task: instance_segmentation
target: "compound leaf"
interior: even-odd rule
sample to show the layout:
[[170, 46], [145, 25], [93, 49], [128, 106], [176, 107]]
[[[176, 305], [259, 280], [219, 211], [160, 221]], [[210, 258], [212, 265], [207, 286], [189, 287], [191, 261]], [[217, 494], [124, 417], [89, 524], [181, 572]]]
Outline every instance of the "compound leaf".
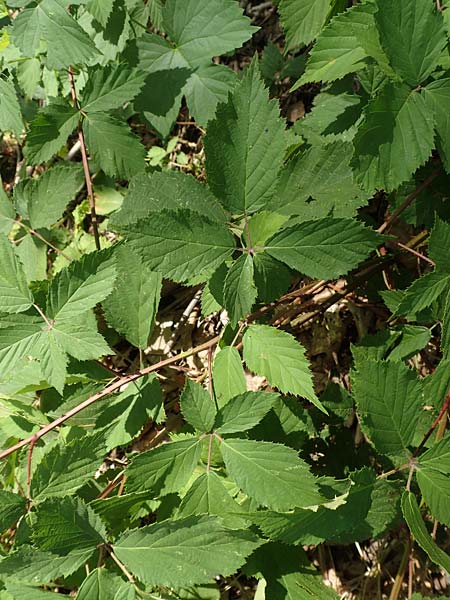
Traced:
[[125, 103], [134, 99], [140, 91], [144, 84], [147, 74], [137, 69], [129, 69], [121, 65], [107, 67], [97, 67], [89, 72], [89, 78], [83, 92], [83, 96], [81, 106], [83, 111], [88, 113], [108, 111], [114, 109], [122, 107]]
[[180, 403], [182, 412], [186, 420], [198, 431], [203, 433], [211, 431], [216, 417], [216, 409], [213, 399], [203, 386], [188, 379], [187, 378], [186, 383], [180, 398]]
[[25, 311], [33, 304], [33, 295], [29, 289], [23, 267], [16, 254], [12, 245], [6, 236], [0, 234], [0, 311], [8, 313], [17, 313]]
[[270, 410], [275, 402], [279, 397], [277, 393], [263, 392], [255, 392], [249, 391], [231, 399], [226, 405], [219, 410], [214, 425], [215, 431], [221, 435], [227, 435], [233, 433], [247, 431], [256, 426]]
[[3, 132], [8, 131], [12, 131], [17, 139], [20, 139], [20, 135], [24, 127], [20, 105], [17, 96], [16, 91], [12, 82], [4, 79], [0, 78], [0, 130]]
[[246, 316], [251, 310], [257, 296], [257, 290], [254, 281], [254, 275], [253, 258], [249, 253], [244, 253], [233, 263], [229, 270], [225, 279], [223, 292], [224, 302], [224, 306], [230, 316], [230, 321], [233, 326], [237, 324], [239, 320]]
[[330, 8], [330, 0], [281, 0], [279, 9], [281, 21], [285, 29], [288, 48], [292, 48], [302, 45], [306, 45], [312, 41], [321, 30], [324, 24]]

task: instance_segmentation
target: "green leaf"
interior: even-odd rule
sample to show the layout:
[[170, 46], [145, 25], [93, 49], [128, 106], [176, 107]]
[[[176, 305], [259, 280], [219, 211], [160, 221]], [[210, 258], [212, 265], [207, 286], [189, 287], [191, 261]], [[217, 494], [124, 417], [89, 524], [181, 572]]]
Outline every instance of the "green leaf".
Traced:
[[269, 303], [278, 299], [287, 292], [292, 280], [292, 274], [290, 269], [284, 264], [276, 260], [266, 253], [257, 253], [254, 257], [254, 277], [258, 292], [258, 299], [262, 302]]
[[44, 455], [35, 469], [31, 483], [31, 496], [36, 503], [50, 498], [67, 496], [74, 493], [94, 476], [97, 469], [101, 463], [105, 454], [105, 445], [102, 434], [85, 436], [67, 443], [62, 440], [52, 446]]
[[26, 140], [25, 153], [28, 162], [33, 165], [49, 161], [61, 148], [65, 143], [68, 137], [77, 126], [79, 119], [79, 112], [61, 99], [53, 99], [51, 103], [40, 112], [31, 124], [29, 133]]
[[450, 452], [449, 437], [446, 436], [435, 444], [418, 458], [419, 469], [422, 468], [430, 469], [439, 471], [445, 474], [450, 474]]
[[269, 100], [269, 94], [261, 78], [257, 62], [253, 61], [226, 104], [218, 109], [216, 119], [209, 123], [204, 142], [205, 148], [208, 183], [216, 196], [229, 211], [240, 213], [249, 213], [265, 207], [272, 197], [276, 184], [278, 172], [281, 168], [287, 141], [284, 122], [280, 118], [277, 100]]
[[47, 46], [47, 65], [49, 69], [62, 69], [73, 64], [87, 64], [93, 59], [98, 58], [99, 54], [94, 43], [80, 26], [70, 15], [65, 8], [64, 3], [57, 0], [43, 0], [34, 8], [27, 8], [16, 16], [11, 34], [13, 43], [20, 48], [26, 56], [34, 56], [35, 52], [39, 47], [41, 39], [45, 39]]
[[136, 436], [149, 419], [159, 423], [163, 418], [164, 412], [161, 388], [155, 375], [151, 374], [131, 383], [119, 395], [116, 399], [111, 402], [101, 412], [95, 422], [95, 428], [103, 428], [106, 448], [110, 449], [127, 444]]
[[281, 0], [279, 7], [281, 22], [286, 32], [286, 39], [289, 49], [300, 46], [309, 44], [317, 35], [321, 30], [324, 24], [330, 9], [330, 0]]
[[26, 501], [25, 497], [5, 490], [0, 490], [0, 532], [2, 532], [16, 524], [20, 517], [25, 513], [26, 505]]
[[109, 176], [128, 179], [134, 175], [144, 170], [145, 166], [145, 150], [136, 135], [132, 134], [127, 124], [116, 118], [104, 113], [88, 113], [83, 123], [83, 130], [85, 134], [88, 149], [102, 170]]
[[386, 530], [398, 517], [399, 494], [395, 486], [389, 482], [381, 480], [376, 481], [375, 473], [368, 468], [364, 469], [351, 475], [351, 486], [343, 504], [333, 508], [319, 507], [317, 511], [297, 509], [289, 513], [277, 513], [269, 511], [262, 511], [249, 515], [250, 519], [259, 526], [264, 534], [273, 540], [292, 545], [317, 545], [325, 541], [341, 544], [346, 544], [371, 538], [376, 538], [383, 534]]
[[86, 10], [105, 28], [113, 10], [115, 0], [87, 0], [85, 6], [86, 4]]
[[357, 179], [365, 189], [382, 188], [388, 191], [392, 191], [409, 178], [429, 157], [434, 145], [434, 122], [423, 95], [405, 85], [389, 83], [385, 85], [379, 95], [367, 105], [364, 121], [354, 140], [355, 151], [353, 163]]
[[225, 103], [236, 84], [237, 80], [235, 72], [224, 65], [213, 64], [200, 65], [191, 75], [187, 81], [183, 89], [190, 113], [197, 123], [204, 126], [216, 115], [217, 108], [220, 103]]
[[257, 29], [250, 25], [250, 20], [242, 14], [242, 10], [234, 0], [168, 0], [165, 4], [163, 10], [163, 26], [164, 30], [175, 44], [176, 51], [180, 53], [186, 61], [196, 66], [213, 57], [232, 51], [246, 42]]
[[68, 361], [67, 356], [59, 341], [57, 332], [53, 330], [45, 330], [41, 333], [39, 346], [35, 349], [35, 357], [39, 358], [42, 372], [47, 382], [57, 390], [61, 395], [64, 388]]
[[278, 388], [281, 392], [294, 394], [308, 399], [322, 410], [323, 408], [314, 391], [311, 373], [303, 346], [288, 333], [266, 325], [251, 325], [245, 332], [243, 339], [243, 356], [248, 368], [258, 375], [265, 377], [270, 384]]
[[445, 303], [444, 310], [442, 318], [442, 326], [441, 347], [442, 352], [444, 360], [450, 358], [450, 288], [447, 293]]
[[214, 425], [214, 429], [221, 435], [227, 435], [232, 433], [248, 431], [258, 424], [270, 410], [275, 402], [279, 397], [277, 393], [261, 392], [252, 392], [250, 391], [233, 398], [222, 408], [218, 412]]
[[152, 212], [159, 212], [165, 209], [171, 210], [188, 209], [213, 221], [226, 222], [227, 218], [222, 207], [207, 187], [192, 176], [187, 174], [173, 171], [164, 171], [149, 174], [143, 173], [136, 176], [131, 181], [121, 209], [111, 216], [109, 223], [112, 228], [121, 227], [137, 221]]
[[83, 112], [87, 113], [108, 111], [113, 109], [120, 108], [126, 103], [131, 101], [137, 96], [144, 84], [147, 74], [137, 69], [129, 69], [121, 65], [105, 67], [96, 67], [89, 72], [89, 78], [83, 91], [83, 95], [81, 105]]
[[14, 208], [12, 203], [5, 192], [0, 177], [0, 234], [9, 234], [13, 226], [16, 215]]
[[450, 121], [449, 117], [450, 103], [450, 79], [446, 78], [442, 78], [428, 84], [423, 90], [424, 98], [429, 109], [434, 116], [438, 147], [440, 156], [442, 160], [447, 174], [450, 170]]
[[3, 132], [8, 131], [12, 131], [17, 139], [20, 139], [20, 135], [24, 128], [21, 110], [20, 106], [14, 86], [12, 82], [4, 79], [0, 78], [0, 130]]
[[365, 2], [357, 5], [335, 16], [319, 36], [317, 41], [311, 52], [305, 73], [293, 87], [294, 90], [301, 85], [311, 82], [327, 82], [342, 78], [346, 75], [363, 69], [367, 65], [369, 57], [373, 57], [384, 71], [395, 77], [380, 44], [379, 35], [375, 24], [374, 15], [376, 8], [372, 2]]
[[146, 217], [136, 222], [118, 228], [121, 233], [125, 234], [128, 246], [139, 254], [150, 269], [160, 272], [167, 278], [180, 282], [186, 281], [194, 276], [208, 279], [208, 274], [230, 256], [234, 248], [234, 240], [225, 225], [212, 221], [207, 218], [199, 219], [197, 214], [190, 210], [184, 209], [176, 212], [171, 210], [163, 210], [157, 213], [151, 213]]
[[333, 279], [345, 274], [365, 259], [376, 247], [383, 240], [376, 232], [351, 219], [325, 218], [298, 224], [284, 229], [266, 243], [265, 249], [271, 256], [306, 275], [314, 278]]
[[136, 456], [126, 470], [127, 482], [126, 487], [127, 493], [145, 490], [152, 490], [155, 494], [164, 495], [179, 491], [189, 480], [200, 458], [202, 446], [201, 441], [197, 438], [189, 438], [161, 445], [153, 449]]
[[118, 277], [116, 286], [113, 291], [102, 303], [108, 324], [120, 333], [132, 344], [141, 349], [145, 349], [148, 344], [149, 337], [153, 328], [160, 299], [162, 281], [160, 273], [153, 272], [126, 246], [121, 246], [115, 253]]
[[224, 305], [229, 315], [232, 326], [236, 325], [240, 319], [244, 318], [251, 310], [257, 296], [257, 290], [254, 281], [253, 257], [248, 253], [243, 253], [232, 265], [229, 270], [225, 279], [223, 292], [224, 298]]
[[113, 354], [113, 352], [104, 339], [97, 331], [97, 322], [93, 311], [87, 311], [83, 313], [76, 313], [76, 319], [68, 318], [58, 320], [53, 323], [52, 329], [57, 341], [63, 350], [68, 354], [79, 360], [95, 360], [105, 355]]
[[222, 480], [214, 471], [209, 471], [201, 475], [196, 479], [184, 497], [179, 508], [178, 517], [185, 517], [193, 515], [207, 514], [220, 516], [226, 525], [228, 524], [231, 528], [238, 528], [246, 526], [246, 522], [241, 518], [231, 513], [238, 513], [242, 510], [240, 506], [230, 495], [222, 482]]
[[28, 356], [33, 354], [39, 342], [42, 330], [43, 322], [41, 318], [23, 314], [1, 317], [0, 322], [0, 372], [6, 372], [14, 367], [18, 361]]
[[0, 311], [8, 313], [17, 313], [25, 311], [33, 305], [33, 296], [28, 287], [23, 267], [16, 254], [12, 245], [5, 235], [0, 235]]
[[152, 585], [180, 587], [209, 582], [218, 574], [225, 576], [233, 574], [244, 562], [245, 558], [262, 543], [251, 532], [225, 529], [216, 517], [192, 517], [155, 524], [123, 534], [113, 547], [115, 554], [140, 580]]
[[374, 445], [377, 451], [390, 457], [399, 465], [410, 459], [410, 447], [419, 428], [421, 407], [423, 402], [422, 395], [422, 385], [413, 371], [400, 362], [386, 362], [364, 359], [357, 362], [357, 370], [353, 374], [353, 394], [360, 419], [361, 428]]
[[363, 191], [359, 185], [355, 183], [350, 165], [353, 152], [353, 147], [351, 143], [338, 141], [333, 143], [310, 147], [288, 162], [280, 175], [280, 179], [277, 186], [276, 195], [269, 206], [283, 215], [300, 215], [302, 221], [330, 216], [337, 217], [350, 217], [354, 215], [357, 208], [365, 204], [370, 194]]
[[450, 523], [450, 482], [448, 474], [443, 473], [438, 470], [426, 468], [417, 469], [417, 480], [424, 500], [428, 506], [432, 514], [438, 521], [447, 525]]
[[133, 586], [128, 582], [123, 581], [120, 577], [103, 568], [97, 568], [89, 574], [80, 587], [77, 596], [77, 600], [134, 600], [136, 597]]
[[[21, 192], [21, 201], [26, 202], [27, 214], [19, 210], [23, 217], [27, 218], [34, 229], [48, 227], [60, 219], [68, 203], [74, 199], [84, 180], [82, 169], [80, 165], [59, 165], [47, 170], [37, 179], [25, 180]], [[17, 186], [14, 193], [17, 194]]]
[[377, 0], [378, 9], [375, 18], [382, 44], [392, 66], [405, 82], [414, 87], [426, 80], [437, 66], [442, 51], [448, 42], [442, 17], [431, 2], [423, 1], [418, 3], [414, 0], [405, 0], [400, 3], [394, 3], [389, 0]]
[[231, 398], [242, 394], [247, 390], [245, 376], [239, 352], [234, 347], [228, 346], [219, 351], [215, 356], [213, 366], [213, 380], [215, 396], [219, 407], [220, 408], [227, 404]]
[[54, 600], [55, 595], [53, 592], [43, 591], [38, 588], [22, 585], [21, 584], [7, 581], [5, 584], [5, 588], [8, 593], [6, 596], [2, 596], [0, 591], [0, 600]]
[[449, 273], [450, 273], [450, 259], [448, 250], [450, 246], [450, 224], [442, 220], [437, 215], [436, 217], [435, 223], [430, 235], [428, 244], [429, 256], [436, 264], [437, 269], [441, 269]]
[[289, 549], [288, 553], [284, 545], [276, 543], [268, 543], [254, 553], [250, 558], [245, 568], [246, 573], [259, 577], [263, 575], [266, 584], [264, 597], [268, 600], [337, 600], [338, 596], [335, 591], [323, 584], [321, 574], [312, 567], [308, 558], [302, 548]]
[[307, 464], [299, 458], [296, 451], [285, 446], [268, 442], [242, 439], [229, 439], [222, 441], [220, 448], [227, 469], [230, 475], [241, 489], [258, 503], [274, 510], [284, 511], [297, 507], [314, 506], [324, 501], [318, 491], [315, 479], [310, 473]]
[[417, 313], [428, 307], [446, 291], [450, 284], [450, 276], [444, 273], [437, 271], [426, 274], [415, 281], [406, 291], [398, 307], [395, 312], [399, 314]]
[[199, 432], [210, 432], [214, 424], [216, 413], [215, 403], [213, 399], [203, 386], [186, 378], [186, 383], [180, 398], [181, 411], [186, 420]]
[[55, 320], [72, 319], [92, 308], [111, 293], [116, 277], [116, 269], [109, 250], [94, 252], [84, 255], [79, 261], [73, 262], [67, 267], [58, 272], [52, 281], [49, 288], [46, 311], [49, 318]]
[[62, 576], [66, 577], [73, 573], [87, 561], [93, 553], [91, 548], [73, 551], [65, 556], [60, 556], [44, 551], [32, 548], [26, 545], [21, 545], [17, 551], [10, 553], [0, 561], [0, 577], [9, 581], [16, 581], [21, 584], [29, 584], [33, 586], [49, 584]]
[[106, 529], [97, 514], [78, 497], [51, 498], [39, 505], [36, 511], [36, 519], [33, 525], [33, 540], [41, 550], [50, 551], [58, 555], [65, 556], [72, 551], [89, 550], [93, 552], [98, 545], [106, 542]]
[[426, 553], [432, 561], [441, 566], [447, 571], [450, 571], [450, 556], [438, 547], [428, 532], [420, 512], [415, 495], [411, 492], [405, 491], [402, 497], [402, 509], [404, 517], [413, 536], [418, 544]]

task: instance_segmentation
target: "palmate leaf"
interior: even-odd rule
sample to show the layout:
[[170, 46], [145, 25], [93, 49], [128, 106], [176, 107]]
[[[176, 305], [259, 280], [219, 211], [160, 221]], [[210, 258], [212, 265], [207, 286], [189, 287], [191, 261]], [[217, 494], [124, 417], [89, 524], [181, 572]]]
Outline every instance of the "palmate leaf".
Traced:
[[275, 402], [279, 397], [277, 393], [261, 392], [253, 392], [249, 391], [242, 394], [231, 399], [224, 407], [220, 409], [216, 417], [214, 425], [215, 431], [221, 435], [227, 435], [233, 433], [248, 431], [258, 424], [270, 410]]
[[180, 404], [183, 415], [190, 425], [191, 425], [198, 431], [203, 433], [211, 431], [215, 421], [216, 413], [216, 408], [213, 399], [203, 386], [188, 379], [187, 378], [186, 383], [180, 398]]
[[43, 0], [34, 8], [27, 8], [19, 14], [15, 20], [11, 34], [13, 43], [19, 47], [26, 56], [34, 56], [35, 52], [39, 46], [41, 39], [45, 39], [47, 46], [47, 66], [51, 69], [61, 69], [73, 64], [86, 64], [100, 55], [93, 42], [81, 27], [70, 15], [65, 8], [65, 3], [60, 0]]
[[400, 362], [391, 362], [375, 361], [366, 359], [358, 361], [352, 378], [353, 384], [353, 394], [360, 418], [361, 428], [374, 445], [377, 451], [390, 457], [397, 464], [401, 464], [409, 459], [411, 447], [416, 434], [420, 436], [420, 415], [422, 403], [422, 385], [413, 371]]
[[171, 210], [163, 210], [157, 213], [151, 213], [146, 217], [134, 223], [116, 228], [126, 236], [126, 242], [131, 249], [138, 253], [149, 268], [162, 273], [165, 277], [178, 282], [186, 281], [194, 276], [207, 278], [212, 271], [229, 257], [234, 249], [234, 239], [224, 224], [212, 221], [207, 218], [199, 219], [198, 215], [190, 210], [184, 209], [176, 212]]
[[85, 134], [88, 149], [104, 172], [111, 177], [120, 177], [128, 179], [145, 169], [145, 150], [137, 137], [130, 130], [127, 124], [107, 114], [101, 113], [88, 113], [83, 123], [83, 130]]
[[341, 218], [325, 218], [309, 221], [283, 229], [269, 240], [265, 245], [265, 251], [274, 258], [303, 273], [308, 276], [315, 278], [332, 279], [345, 274], [365, 259], [376, 247], [382, 240], [381, 236], [354, 220]]
[[183, 440], [161, 445], [154, 449], [140, 454], [136, 456], [126, 470], [127, 481], [126, 486], [127, 493], [145, 490], [151, 490], [156, 494], [163, 495], [178, 491], [188, 482], [200, 458], [202, 447], [201, 441], [197, 438], [188, 438]]
[[378, 10], [375, 17], [382, 44], [396, 73], [400, 75], [405, 82], [414, 87], [424, 81], [436, 67], [441, 53], [447, 42], [444, 24], [441, 14], [436, 10], [432, 2], [424, 1], [419, 3], [414, 0], [406, 0], [400, 3], [394, 3], [389, 0], [377, 0]]
[[241, 359], [238, 351], [234, 347], [228, 346], [219, 351], [214, 358], [213, 369], [213, 380], [215, 396], [219, 407], [220, 408], [227, 404], [231, 398], [243, 394], [246, 390], [246, 381]]
[[250, 312], [257, 296], [257, 290], [254, 281], [254, 276], [253, 257], [247, 253], [243, 253], [232, 265], [229, 270], [225, 279], [223, 292], [224, 300], [224, 306], [229, 315], [231, 324], [235, 325]]
[[121, 536], [113, 547], [115, 554], [140, 580], [152, 585], [180, 587], [209, 582], [219, 574], [226, 576], [235, 572], [244, 562], [246, 557], [263, 542], [249, 531], [229, 530], [225, 529], [217, 518], [206, 516], [200, 517], [192, 516], [184, 519], [162, 522], [125, 533]]
[[266, 206], [273, 194], [287, 142], [284, 122], [280, 119], [278, 103], [274, 100], [269, 100], [269, 94], [262, 81], [257, 63], [253, 61], [240, 83], [236, 87], [227, 104], [221, 107], [215, 120], [210, 122], [205, 139], [206, 166], [208, 182], [213, 192], [227, 209], [236, 213], [251, 213]]
[[409, 528], [415, 540], [419, 545], [428, 555], [432, 561], [443, 567], [446, 571], [450, 572], [450, 556], [438, 547], [427, 530], [419, 509], [415, 495], [411, 492], [405, 491], [402, 497], [402, 511]]
[[97, 568], [89, 574], [80, 587], [77, 596], [77, 600], [133, 600], [136, 598], [135, 591], [132, 585], [128, 582], [123, 581], [118, 575], [112, 573], [105, 568]]
[[302, 45], [306, 45], [312, 41], [320, 31], [324, 24], [330, 8], [330, 0], [281, 0], [279, 9], [281, 21], [286, 31], [286, 37], [289, 49]]
[[33, 296], [28, 287], [23, 267], [16, 254], [12, 245], [6, 236], [0, 234], [0, 311], [5, 313], [17, 313], [25, 311], [33, 304]]
[[43, 456], [36, 468], [31, 483], [31, 496], [35, 502], [40, 502], [53, 497], [61, 497], [73, 494], [93, 477], [105, 454], [105, 444], [102, 434], [94, 434], [75, 439], [68, 444], [62, 440], [50, 448]]
[[260, 376], [264, 376], [271, 385], [277, 387], [281, 392], [295, 394], [306, 398], [322, 409], [323, 408], [314, 391], [312, 377], [303, 346], [288, 333], [266, 325], [252, 325], [245, 331], [243, 339], [243, 356], [248, 368]]
[[426, 162], [434, 146], [434, 122], [423, 95], [403, 84], [388, 83], [374, 100], [370, 101], [365, 111], [365, 119], [354, 140], [355, 151], [353, 161], [356, 178], [365, 189], [381, 188], [391, 192], [409, 178], [414, 171]]
[[160, 299], [162, 282], [161, 274], [150, 270], [127, 246], [121, 246], [115, 253], [118, 277], [113, 291], [102, 303], [108, 324], [124, 336], [130, 343], [139, 348], [143, 349], [147, 347], [149, 337], [152, 330]]
[[96, 67], [89, 72], [89, 78], [83, 90], [83, 95], [81, 105], [82, 110], [87, 113], [108, 111], [114, 109], [119, 108], [136, 97], [143, 86], [147, 75], [146, 73], [137, 69], [130, 69], [123, 65], [117, 65], [108, 67]]
[[12, 131], [18, 140], [19, 138], [24, 126], [20, 106], [13, 83], [4, 79], [0, 78], [0, 132]]
[[36, 518], [32, 526], [34, 543], [42, 550], [48, 551], [64, 557], [72, 551], [95, 550], [98, 545], [106, 541], [106, 529], [99, 516], [79, 498], [66, 496], [66, 497], [49, 499], [39, 505], [36, 511]]
[[244, 492], [259, 504], [278, 511], [283, 511], [298, 507], [314, 506], [321, 503], [323, 499], [318, 490], [316, 481], [309, 471], [308, 465], [299, 458], [296, 451], [283, 445], [262, 441], [239, 439], [228, 439], [221, 442], [220, 448], [226, 467], [231, 477]]
[[25, 150], [25, 154], [29, 163], [33, 165], [48, 161], [58, 152], [65, 143], [68, 137], [77, 126], [79, 119], [79, 112], [63, 100], [59, 99], [53, 99], [51, 103], [40, 112], [31, 124], [26, 143]]

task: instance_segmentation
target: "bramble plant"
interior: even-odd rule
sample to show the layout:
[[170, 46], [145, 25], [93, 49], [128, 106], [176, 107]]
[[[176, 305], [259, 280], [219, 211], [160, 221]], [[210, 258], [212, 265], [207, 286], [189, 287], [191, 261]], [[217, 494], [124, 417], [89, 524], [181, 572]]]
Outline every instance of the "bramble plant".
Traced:
[[[450, 571], [450, 555], [446, 552], [450, 513], [450, 438], [446, 432], [450, 395], [450, 11], [443, 0], [280, 0], [269, 3], [221, 0], [0, 0], [0, 127], [2, 143], [0, 209], [0, 600], [44, 600], [59, 594], [86, 600], [180, 599], [328, 600], [353, 597], [345, 580], [333, 589], [323, 582], [325, 548], [379, 543], [372, 570], [380, 589], [371, 598], [424, 598], [430, 591], [422, 573]], [[382, 582], [383, 561], [394, 552], [392, 579]], [[282, 116], [294, 102], [307, 110], [291, 122]], [[268, 18], [275, 33], [263, 30]]]

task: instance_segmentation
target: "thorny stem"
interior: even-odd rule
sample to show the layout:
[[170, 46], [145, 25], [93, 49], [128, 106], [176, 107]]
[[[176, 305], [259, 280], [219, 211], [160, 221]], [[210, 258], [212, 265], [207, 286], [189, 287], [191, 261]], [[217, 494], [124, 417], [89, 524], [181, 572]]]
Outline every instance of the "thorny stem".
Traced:
[[27, 231], [31, 235], [37, 238], [54, 251], [65, 259], [66, 259], [70, 264], [71, 260], [65, 253], [43, 237], [40, 233], [29, 227], [17, 219], [16, 223]]
[[[78, 124], [78, 137], [80, 144], [80, 148], [82, 157], [82, 161], [88, 196], [92, 226], [95, 240], [96, 249], [100, 251], [100, 240], [98, 228], [98, 222], [95, 205], [95, 199], [93, 190], [92, 181], [89, 169], [85, 140], [81, 123]], [[74, 79], [73, 71], [71, 66], [69, 66], [68, 71], [69, 81], [72, 99], [76, 107], [79, 108]]]
[[53, 324], [47, 317], [41, 309], [37, 304], [33, 303], [33, 306], [39, 314], [43, 319], [47, 325], [49, 330], [50, 330], [53, 328]]
[[441, 172], [439, 169], [430, 175], [413, 193], [409, 195], [403, 203], [394, 211], [390, 217], [388, 217], [378, 229], [378, 233], [383, 233], [391, 224], [395, 222], [400, 214], [410, 206], [410, 205], [424, 189], [426, 189]]
[[0, 459], [5, 458], [21, 448], [26, 446], [34, 442], [34, 444], [48, 433], [61, 425], [66, 421], [84, 410], [98, 401], [119, 390], [122, 386], [138, 379], [148, 374], [159, 370], [164, 367], [172, 365], [182, 359], [199, 353], [215, 345], [219, 340], [221, 336], [216, 336], [210, 340], [190, 350], [164, 360], [156, 364], [145, 368], [137, 372], [118, 379], [103, 389], [50, 423], [42, 428], [33, 435], [19, 442], [0, 453]]
[[119, 568], [124, 574], [130, 583], [134, 585], [135, 581], [133, 576], [127, 569], [123, 563], [119, 560], [110, 547], [108, 547], [108, 552], [113, 561], [116, 563]]
[[437, 417], [427, 432], [419, 445], [413, 454], [413, 458], [416, 458], [425, 445], [428, 440], [434, 431], [446, 414], [450, 406], [450, 389], [447, 394], [443, 405]]

